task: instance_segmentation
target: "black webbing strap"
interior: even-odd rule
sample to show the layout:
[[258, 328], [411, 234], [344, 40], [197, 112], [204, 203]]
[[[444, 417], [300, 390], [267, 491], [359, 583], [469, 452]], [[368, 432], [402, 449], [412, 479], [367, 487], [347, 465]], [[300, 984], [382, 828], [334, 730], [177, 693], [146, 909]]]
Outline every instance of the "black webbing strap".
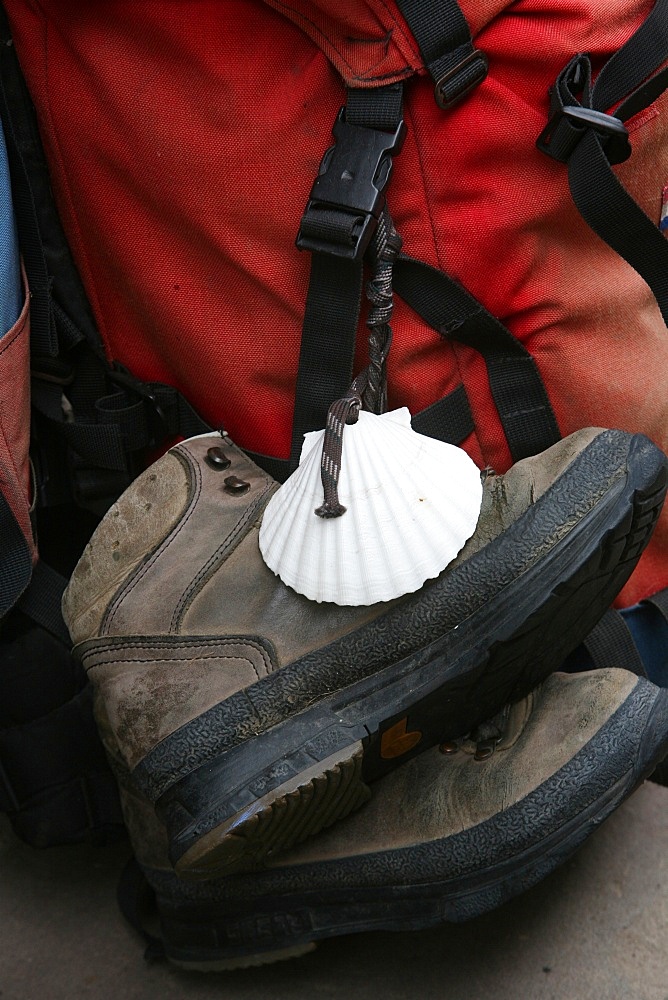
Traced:
[[[85, 353], [78, 358], [75, 366], [70, 368], [71, 380], [61, 379], [47, 371], [43, 373], [40, 363], [33, 367], [32, 406], [45, 417], [76, 453], [96, 467], [123, 471], [128, 469], [127, 455], [157, 445], [166, 438], [177, 435], [188, 437], [212, 430], [177, 389], [163, 384], [141, 382], [118, 364], [113, 367], [102, 365], [92, 353]], [[63, 393], [70, 402], [75, 419], [69, 420], [63, 408]]]
[[[411, 425], [416, 432], [459, 446], [475, 429], [472, 411], [464, 386], [460, 386], [449, 394], [411, 417]], [[247, 451], [248, 457], [280, 483], [284, 483], [292, 471], [289, 460]]]
[[[147, 450], [153, 449], [178, 436], [187, 437], [210, 432], [211, 428], [175, 388], [157, 383], [142, 383], [124, 374], [122, 385], [117, 382], [118, 373], [101, 367], [92, 353], [88, 352], [77, 364], [75, 382], [66, 386], [37, 376], [32, 379], [32, 412], [46, 420], [36, 436], [39, 444], [46, 429], [66, 448], [67, 479], [51, 474], [38, 478], [40, 507], [71, 501], [101, 516], [145, 465]], [[63, 406], [63, 392], [71, 403], [75, 419], [70, 420]], [[52, 460], [54, 442], [47, 442], [46, 454], [47, 464]]]
[[508, 330], [457, 282], [445, 273], [403, 254], [395, 264], [393, 281], [395, 290], [420, 316], [444, 337], [463, 343], [479, 352], [485, 360], [492, 395], [506, 436], [513, 461], [540, 453], [560, 439], [558, 425], [534, 358]]
[[584, 640], [584, 645], [596, 668], [616, 666], [629, 670], [640, 676], [647, 677], [646, 671], [631, 632], [622, 615], [617, 610], [610, 608]]
[[126, 373], [121, 377], [117, 370], [108, 377], [117, 388], [113, 393], [97, 399], [95, 403], [96, 426], [113, 426], [118, 428], [123, 441], [125, 450], [130, 452], [159, 443], [165, 439], [177, 435], [188, 437], [210, 432], [212, 428], [200, 416], [180, 392], [174, 388], [160, 383], [138, 381]]
[[296, 469], [305, 432], [323, 428], [330, 403], [345, 394], [351, 383], [363, 284], [363, 259], [384, 204], [384, 194], [391, 168], [391, 157], [400, 148], [404, 132], [402, 115], [403, 93], [400, 83], [383, 88], [349, 91], [345, 111], [339, 114], [333, 130], [337, 142], [326, 151], [301, 222], [297, 245], [312, 252], [311, 272], [303, 326], [295, 398], [290, 466]]
[[668, 621], [668, 587], [646, 599], [643, 603], [651, 604], [662, 616], [667, 623]]
[[295, 395], [290, 467], [296, 469], [305, 433], [324, 426], [328, 404], [334, 399], [345, 394], [352, 380], [353, 362], [363, 283], [363, 268], [361, 262], [341, 259], [317, 253], [312, 256], [309, 288], [304, 318]]
[[8, 612], [28, 586], [31, 578], [32, 568], [32, 557], [28, 543], [4, 495], [0, 491], [0, 549], [2, 561], [2, 569], [0, 573], [0, 619]]
[[458, 388], [412, 417], [411, 422], [413, 429], [417, 432], [454, 445], [460, 445], [475, 429], [474, 419], [464, 385], [460, 385]]
[[[115, 778], [110, 770], [96, 772], [89, 770], [62, 784], [54, 783], [30, 800], [17, 800], [16, 789], [7, 789], [3, 782], [3, 769], [0, 763], [0, 810], [7, 813], [15, 832], [20, 839], [32, 846], [42, 848], [66, 844], [85, 843], [101, 845], [113, 842], [124, 834], [123, 820]], [[52, 732], [41, 727], [41, 737], [50, 740], [48, 752], [52, 756], [61, 752], [63, 730], [59, 727], [69, 721], [64, 718]], [[0, 751], [4, 754], [4, 747], [0, 746]]]
[[40, 625], [52, 635], [69, 645], [70, 637], [62, 615], [61, 607], [62, 597], [67, 584], [67, 579], [40, 559], [34, 566], [31, 581], [18, 602], [18, 608], [33, 621]]
[[[101, 364], [93, 352], [85, 352], [74, 363], [72, 382], [33, 372], [31, 399], [33, 410], [47, 421], [48, 428], [67, 445], [73, 496], [82, 507], [102, 512], [142, 469], [146, 450], [158, 447], [165, 441], [178, 436], [189, 437], [212, 430], [177, 389], [163, 384], [140, 382], [119, 366], [112, 368]], [[53, 495], [55, 482], [47, 482], [46, 497], [40, 497], [40, 503], [47, 505], [63, 499]], [[76, 419], [69, 419], [63, 403], [66, 398]]]
[[345, 114], [345, 119], [348, 125], [385, 131], [392, 133], [399, 129], [403, 120], [403, 85], [399, 83], [378, 88], [350, 88], [347, 92]]
[[[538, 148], [552, 157], [568, 164], [569, 184], [576, 206], [589, 226], [642, 276], [654, 293], [664, 319], [668, 324], [668, 244], [658, 229], [658, 220], [650, 219], [624, 189], [610, 167], [628, 158], [631, 149], [623, 122], [651, 104], [668, 87], [668, 68], [658, 69], [668, 60], [668, 0], [658, 0], [648, 18], [621, 49], [605, 64], [593, 85], [591, 61], [584, 55], [577, 55], [560, 74], [551, 93], [550, 121], [537, 141]], [[614, 114], [607, 114], [607, 109], [615, 106]]]
[[487, 74], [488, 62], [484, 53], [474, 47], [468, 24], [456, 0], [397, 0], [397, 5], [415, 37], [426, 65], [435, 83], [434, 95], [438, 105], [446, 109], [455, 105], [482, 81]]
[[262, 469], [280, 483], [284, 483], [292, 471], [290, 460], [267, 455], [250, 451], [244, 449], [249, 458], [254, 462]]
[[0, 810], [7, 812], [18, 835], [28, 843], [40, 847], [84, 841], [104, 841], [118, 836], [124, 827], [116, 781], [106, 761], [93, 718], [92, 688], [87, 684], [80, 692], [44, 715], [0, 730]]

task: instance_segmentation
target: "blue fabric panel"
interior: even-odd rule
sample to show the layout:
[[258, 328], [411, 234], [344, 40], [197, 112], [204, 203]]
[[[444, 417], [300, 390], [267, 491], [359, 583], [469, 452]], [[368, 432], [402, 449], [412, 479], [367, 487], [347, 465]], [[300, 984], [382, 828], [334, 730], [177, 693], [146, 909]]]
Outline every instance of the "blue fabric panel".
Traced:
[[4, 134], [0, 125], [0, 337], [4, 335], [15, 323], [20, 313], [22, 305], [22, 294], [18, 244], [11, 195], [10, 183]]

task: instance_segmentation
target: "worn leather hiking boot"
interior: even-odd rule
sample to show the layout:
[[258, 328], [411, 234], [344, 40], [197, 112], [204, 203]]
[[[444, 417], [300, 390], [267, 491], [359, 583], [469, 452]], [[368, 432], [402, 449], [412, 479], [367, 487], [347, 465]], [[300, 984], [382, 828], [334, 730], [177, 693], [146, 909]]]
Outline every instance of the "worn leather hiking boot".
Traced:
[[74, 573], [62, 604], [71, 635], [108, 720], [102, 732], [109, 752], [119, 750], [138, 788], [154, 804], [169, 833], [171, 858], [180, 877], [205, 878], [252, 867], [351, 812], [370, 797], [368, 783], [445, 737], [456, 738], [536, 686], [582, 640], [626, 581], [651, 533], [666, 490], [666, 458], [645, 436], [589, 429], [574, 434], [537, 457], [520, 461], [506, 475], [487, 478], [478, 528], [454, 562], [418, 592], [388, 603], [353, 608], [310, 602], [285, 586], [262, 562], [257, 539], [262, 512], [277, 484], [227, 439], [211, 434], [181, 442], [141, 476], [103, 518]]
[[[120, 781], [126, 819], [139, 864], [156, 896], [163, 950], [171, 961], [188, 968], [223, 970], [264, 963], [305, 953], [318, 939], [370, 930], [416, 930], [446, 921], [462, 921], [489, 911], [538, 882], [561, 864], [636, 787], [668, 749], [668, 691], [619, 668], [574, 675], [555, 673], [539, 689], [511, 708], [490, 749], [490, 725], [485, 736], [428, 751], [378, 781], [370, 805], [287, 853], [272, 859], [270, 869], [194, 885], [176, 878], [167, 858], [167, 833], [126, 775]], [[126, 881], [120, 897], [137, 927], [139, 882]]]

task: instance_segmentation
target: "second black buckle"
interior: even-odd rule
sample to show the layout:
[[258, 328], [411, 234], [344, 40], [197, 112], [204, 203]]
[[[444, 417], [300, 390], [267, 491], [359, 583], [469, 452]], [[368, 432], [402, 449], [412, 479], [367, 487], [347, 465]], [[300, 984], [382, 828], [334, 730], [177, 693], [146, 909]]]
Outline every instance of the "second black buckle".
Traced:
[[628, 159], [632, 152], [627, 128], [621, 120], [612, 115], [577, 105], [571, 105], [556, 111], [539, 137], [536, 144], [539, 149], [554, 159], [565, 163], [581, 139], [588, 130], [593, 130], [602, 137], [606, 156], [610, 164], [618, 164]]
[[400, 151], [406, 132], [403, 119], [392, 132], [352, 124], [346, 121], [345, 111], [342, 107], [333, 128], [336, 141], [325, 153], [302, 219], [296, 242], [298, 249], [331, 254], [352, 260], [362, 260], [372, 239], [385, 202], [385, 193], [392, 169], [392, 157]]

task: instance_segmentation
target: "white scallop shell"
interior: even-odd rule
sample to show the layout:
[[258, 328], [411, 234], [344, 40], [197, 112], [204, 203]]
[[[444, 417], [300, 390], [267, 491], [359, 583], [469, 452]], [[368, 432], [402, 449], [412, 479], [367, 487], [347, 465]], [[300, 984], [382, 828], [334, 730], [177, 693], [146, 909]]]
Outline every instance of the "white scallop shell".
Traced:
[[323, 500], [320, 463], [324, 431], [306, 433], [299, 467], [271, 498], [264, 515], [259, 536], [260, 550], [267, 565], [290, 587], [314, 601], [350, 605], [367, 605], [390, 600], [419, 589], [425, 581], [435, 577], [452, 561], [475, 530], [483, 498], [479, 469], [463, 450], [417, 433], [410, 426], [410, 412], [405, 407], [379, 416], [361, 411], [357, 423], [345, 426], [338, 497], [347, 510], [340, 518], [323, 519], [313, 513]]

